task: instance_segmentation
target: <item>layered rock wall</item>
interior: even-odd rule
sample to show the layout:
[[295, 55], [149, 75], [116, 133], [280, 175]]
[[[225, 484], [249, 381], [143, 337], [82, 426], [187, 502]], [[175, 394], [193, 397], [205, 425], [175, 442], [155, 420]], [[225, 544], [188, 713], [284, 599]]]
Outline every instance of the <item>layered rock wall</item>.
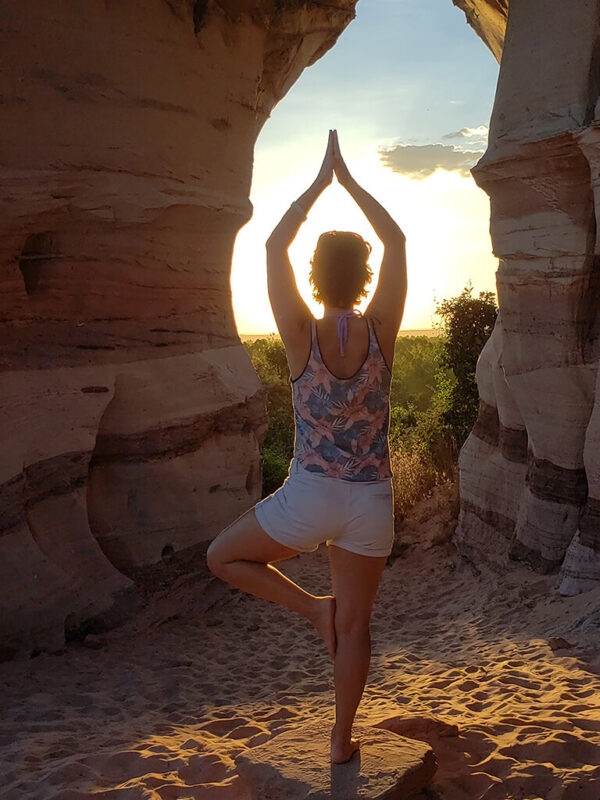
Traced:
[[[500, 263], [497, 279], [500, 312], [496, 327], [480, 358], [477, 375], [481, 401], [479, 418], [460, 455], [461, 511], [456, 540], [464, 552], [505, 562], [508, 557], [525, 560], [543, 572], [560, 571], [560, 592], [574, 595], [600, 583], [600, 395], [597, 390], [600, 349], [600, 260], [597, 227], [600, 165], [600, 8], [595, 0], [511, 0], [487, 151], [472, 173], [491, 198], [491, 237]], [[480, 22], [497, 3], [460, 2], [456, 5], [481, 8]]]
[[164, 550], [179, 550], [207, 540], [258, 499], [261, 484], [258, 447], [267, 425], [261, 387], [235, 331], [228, 278], [235, 235], [251, 214], [249, 191], [255, 139], [269, 112], [306, 66], [328, 49], [353, 16], [354, 0], [283, 4], [271, 1], [150, 0], [142, 5], [132, 0], [50, 3], [0, 1], [2, 70], [0, 74], [1, 150], [0, 277], [0, 638], [5, 648], [54, 646], [62, 642], [65, 625], [75, 627], [110, 608], [131, 583], [128, 577], [137, 566], [158, 562]]
[[[236, 335], [231, 306], [229, 271], [235, 234], [252, 213], [248, 198], [254, 142], [269, 112], [305, 68], [330, 47], [353, 16], [354, 0], [281, 4], [264, 0], [150, 0], [142, 10], [134, 1], [49, 4], [0, 0], [2, 70], [0, 74], [1, 143], [0, 286], [0, 633], [3, 648], [57, 646], [65, 632], [110, 609], [132, 586], [127, 575], [162, 556], [207, 540], [257, 499], [260, 488], [258, 448], [266, 423], [261, 388]], [[477, 367], [482, 412], [460, 458], [462, 505], [457, 541], [465, 552], [498, 559], [525, 558], [541, 570], [561, 569], [561, 591], [576, 594], [600, 581], [600, 414], [598, 391], [600, 269], [596, 217], [600, 188], [598, 5], [590, 0], [510, 0], [472, 0], [453, 0], [502, 63], [487, 152], [473, 173], [491, 198], [493, 246], [501, 261], [497, 282], [502, 313]]]

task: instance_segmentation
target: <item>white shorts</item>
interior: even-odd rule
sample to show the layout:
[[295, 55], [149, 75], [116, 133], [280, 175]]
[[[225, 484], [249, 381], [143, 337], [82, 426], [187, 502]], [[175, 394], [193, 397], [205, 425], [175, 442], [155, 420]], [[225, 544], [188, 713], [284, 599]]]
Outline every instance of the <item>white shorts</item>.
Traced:
[[324, 542], [364, 556], [388, 556], [391, 552], [394, 536], [393, 492], [391, 479], [364, 482], [344, 480], [311, 472], [300, 465], [294, 457], [290, 464], [289, 473], [282, 486], [255, 506], [257, 520], [266, 533], [280, 544], [301, 552], [313, 552]]

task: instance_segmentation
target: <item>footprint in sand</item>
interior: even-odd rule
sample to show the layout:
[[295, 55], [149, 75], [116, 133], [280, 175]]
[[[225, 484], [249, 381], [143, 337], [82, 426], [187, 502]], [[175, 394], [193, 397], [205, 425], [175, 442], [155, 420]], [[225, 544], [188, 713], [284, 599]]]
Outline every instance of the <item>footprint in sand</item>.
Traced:
[[180, 767], [178, 771], [178, 776], [188, 784], [209, 783], [217, 782], [222, 780], [229, 774], [235, 771], [234, 762], [229, 758], [223, 758], [213, 753], [203, 755], [195, 755], [190, 758], [187, 763]]
[[233, 730], [240, 727], [240, 726], [249, 724], [249, 720], [242, 718], [230, 718], [228, 719], [214, 720], [199, 727], [202, 730], [217, 736], [224, 736], [228, 734]]
[[470, 692], [479, 687], [478, 683], [472, 680], [466, 680], [462, 682], [454, 685], [454, 688], [464, 692]]
[[435, 681], [430, 683], [429, 686], [430, 688], [439, 689], [445, 689], [453, 682], [450, 680], [438, 680], [440, 681]]
[[231, 730], [227, 735], [228, 738], [239, 739], [246, 739], [265, 732], [264, 728], [249, 724], [251, 725], [242, 725]]

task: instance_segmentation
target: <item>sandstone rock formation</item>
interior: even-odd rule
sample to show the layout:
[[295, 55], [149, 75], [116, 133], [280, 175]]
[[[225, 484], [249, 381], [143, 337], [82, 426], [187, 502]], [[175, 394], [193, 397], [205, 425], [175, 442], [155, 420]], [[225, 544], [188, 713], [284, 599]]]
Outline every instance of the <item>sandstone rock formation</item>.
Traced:
[[263, 744], [245, 751], [236, 758], [236, 767], [253, 800], [305, 800], [357, 800], [363, 798], [394, 800], [405, 800], [421, 792], [433, 779], [437, 766], [433, 751], [428, 744], [373, 727], [355, 726], [353, 730], [361, 742], [360, 758], [355, 755], [349, 763], [323, 766], [329, 764], [330, 734], [331, 723], [321, 720], [277, 735]]
[[98, 613], [106, 612], [132, 583], [126, 575], [166, 553], [205, 541], [258, 499], [261, 485], [258, 450], [266, 421], [261, 387], [234, 329], [228, 274], [235, 235], [252, 214], [248, 197], [255, 139], [269, 112], [305, 67], [329, 48], [353, 16], [354, 0], [282, 4], [274, 0], [162, 0], [105, 2], [49, 4], [0, 0], [2, 68], [0, 80], [2, 212], [0, 216], [0, 608], [0, 638], [5, 648], [55, 646], [63, 641], [64, 626], [76, 628]]
[[[266, 425], [261, 389], [234, 329], [228, 272], [235, 234], [252, 213], [248, 198], [254, 141], [269, 112], [305, 68], [328, 49], [353, 16], [355, 0], [282, 4], [276, 0], [148, 0], [142, 13], [134, 1], [48, 4], [0, 0], [3, 69], [0, 78], [2, 196], [0, 222], [0, 637], [5, 648], [58, 646], [67, 627], [75, 630], [128, 594], [135, 568], [160, 560], [161, 554], [204, 542], [257, 499], [260, 486], [258, 447]], [[508, 16], [508, 0], [453, 0], [502, 63], [487, 152], [473, 174], [492, 199], [492, 244], [501, 261], [497, 280], [502, 314], [478, 364], [481, 415], [461, 455], [462, 511], [456, 540], [466, 553], [527, 559], [543, 570], [562, 569], [562, 592], [577, 593], [600, 582], [600, 414], [598, 390], [600, 268], [595, 208], [600, 199], [598, 13], [591, 0], [512, 0]]]
[[[600, 345], [600, 260], [596, 217], [600, 200], [600, 126], [599, 17], [597, 4], [582, 0], [564, 3], [559, 0], [511, 0], [487, 151], [473, 170], [475, 180], [490, 195], [492, 247], [501, 261], [497, 277], [500, 312], [496, 327], [480, 358], [477, 377], [481, 400], [479, 418], [460, 455], [461, 511], [456, 539], [463, 551], [505, 563], [507, 558], [524, 559], [541, 572], [560, 571], [560, 592], [572, 596], [600, 583], [600, 394], [598, 388]], [[497, 55], [498, 26], [508, 3], [456, 0]]]
[[500, 62], [505, 37], [509, 0], [452, 0], [455, 6], [464, 11], [468, 22], [491, 50], [496, 59]]

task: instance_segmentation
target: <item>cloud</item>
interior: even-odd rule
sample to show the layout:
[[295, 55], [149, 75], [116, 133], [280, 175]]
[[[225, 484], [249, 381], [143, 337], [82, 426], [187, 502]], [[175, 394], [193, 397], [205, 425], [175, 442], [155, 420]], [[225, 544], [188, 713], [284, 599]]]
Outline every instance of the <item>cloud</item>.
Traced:
[[466, 177], [470, 176], [470, 169], [483, 155], [484, 150], [463, 150], [452, 145], [435, 144], [423, 145], [408, 145], [399, 144], [386, 147], [382, 146], [378, 150], [382, 163], [393, 171], [420, 179], [426, 178], [438, 169], [456, 172], [461, 175]]
[[449, 133], [441, 138], [445, 140], [450, 139], [470, 138], [474, 137], [479, 138], [487, 138], [488, 132], [488, 127], [481, 125], [476, 128], [465, 127], [458, 131]]

